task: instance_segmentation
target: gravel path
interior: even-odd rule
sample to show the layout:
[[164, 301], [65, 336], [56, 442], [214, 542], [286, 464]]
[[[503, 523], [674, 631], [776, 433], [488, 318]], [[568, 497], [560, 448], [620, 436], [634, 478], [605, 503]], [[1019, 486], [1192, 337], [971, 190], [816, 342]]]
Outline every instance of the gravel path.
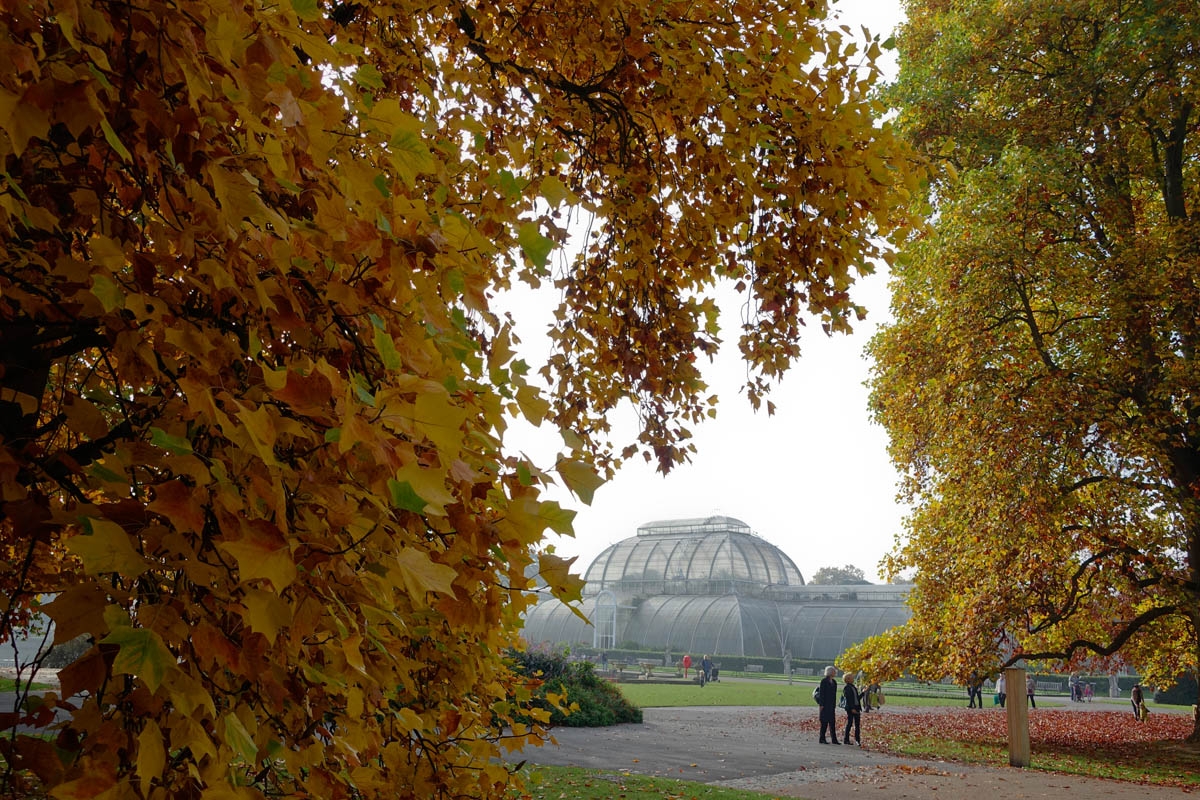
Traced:
[[[529, 749], [513, 757], [537, 764], [576, 766], [678, 778], [793, 797], [847, 800], [870, 797], [924, 800], [976, 797], [985, 800], [996, 797], [1013, 800], [1062, 797], [1064, 791], [1083, 791], [1087, 800], [1175, 800], [1194, 797], [1188, 791], [1014, 768], [1000, 769], [892, 756], [869, 748], [871, 714], [864, 715], [864, 748], [818, 744], [815, 708], [688, 707], [644, 710], [644, 724], [591, 729], [559, 728], [553, 733], [557, 743]], [[770, 723], [770, 718], [781, 713], [812, 721], [811, 736]], [[883, 713], [904, 713], [904, 709], [889, 708]]]

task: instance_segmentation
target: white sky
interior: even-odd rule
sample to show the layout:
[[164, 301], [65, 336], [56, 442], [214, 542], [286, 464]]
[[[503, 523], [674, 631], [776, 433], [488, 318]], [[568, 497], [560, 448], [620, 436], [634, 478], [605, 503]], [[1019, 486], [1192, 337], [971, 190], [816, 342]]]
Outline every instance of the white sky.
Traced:
[[[852, 564], [863, 569], [869, 581], [881, 582], [877, 569], [880, 559], [893, 548], [905, 510], [895, 501], [897, 476], [888, 459], [886, 431], [868, 420], [866, 380], [870, 369], [862, 350], [881, 320], [887, 320], [890, 300], [886, 273], [878, 272], [856, 284], [851, 295], [870, 312], [852, 336], [826, 337], [812, 320], [800, 358], [771, 395], [777, 414], [755, 413], [738, 390], [747, 377], [736, 352], [737, 308], [722, 309], [723, 353], [705, 370], [710, 389], [721, 397], [717, 418], [691, 427], [697, 449], [690, 464], [681, 465], [664, 478], [639, 458], [625, 465], [614, 479], [597, 491], [592, 506], [585, 506], [564, 490], [547, 494], [577, 512], [574, 539], [552, 535], [548, 540], [562, 556], [579, 556], [574, 570], [581, 573], [604, 548], [636, 533], [637, 526], [650, 521], [720, 514], [737, 518], [793, 558], [806, 580], [820, 567]], [[844, 21], [887, 36], [901, 20], [900, 0], [844, 0], [837, 5]], [[549, 467], [547, 443], [559, 439], [550, 432], [514, 429], [506, 439], [509, 449], [525, 451], [541, 468]], [[542, 337], [536, 327], [521, 330], [521, 338], [532, 345]], [[521, 348], [529, 363], [539, 363], [538, 356]]]

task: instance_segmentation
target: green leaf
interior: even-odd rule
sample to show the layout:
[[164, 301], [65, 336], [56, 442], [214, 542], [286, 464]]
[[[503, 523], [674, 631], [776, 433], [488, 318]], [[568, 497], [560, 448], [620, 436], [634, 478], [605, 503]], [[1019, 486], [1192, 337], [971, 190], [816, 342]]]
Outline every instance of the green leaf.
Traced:
[[392, 505], [398, 508], [422, 514], [427, 504], [415, 491], [409, 482], [389, 479], [388, 486], [391, 497]]
[[101, 127], [107, 142], [122, 159], [127, 162], [131, 162], [132, 158], [131, 154], [119, 139], [115, 131], [107, 119], [101, 119]]
[[151, 443], [166, 450], [175, 455], [187, 455], [192, 453], [193, 451], [190, 441], [185, 438], [176, 436], [169, 434], [157, 427], [151, 427]]
[[374, 339], [375, 347], [385, 367], [390, 370], [399, 370], [402, 366], [402, 361], [395, 346], [394, 338], [385, 331], [376, 329]]
[[317, 0], [292, 0], [292, 8], [300, 19], [310, 21], [319, 19], [321, 15], [319, 4]]
[[361, 88], [372, 90], [377, 90], [385, 87], [385, 83], [381, 74], [375, 66], [371, 64], [363, 64], [358, 66], [354, 73], [354, 78], [357, 85]]
[[542, 235], [538, 225], [532, 222], [524, 222], [520, 227], [518, 233], [518, 242], [527, 258], [535, 265], [540, 268], [545, 266], [549, 256], [555, 246], [553, 240]]
[[156, 691], [169, 671], [176, 668], [176, 660], [157, 633], [147, 628], [119, 627], [110, 632], [101, 642], [108, 644], [115, 644], [120, 647], [111, 670], [117, 674], [127, 674], [139, 677], [152, 692]]
[[231, 712], [224, 716], [224, 737], [226, 742], [243, 760], [247, 765], [255, 765], [257, 761], [257, 748], [251, 736], [239, 718]]
[[100, 300], [102, 306], [107, 313], [115, 309], [124, 307], [125, 298], [124, 293], [119, 284], [104, 275], [95, 275], [93, 279], [92, 293]]
[[546, 521], [548, 526], [557, 533], [563, 535], [573, 535], [573, 522], [577, 514], [575, 510], [563, 509], [557, 501], [547, 501], [540, 504], [539, 517]]

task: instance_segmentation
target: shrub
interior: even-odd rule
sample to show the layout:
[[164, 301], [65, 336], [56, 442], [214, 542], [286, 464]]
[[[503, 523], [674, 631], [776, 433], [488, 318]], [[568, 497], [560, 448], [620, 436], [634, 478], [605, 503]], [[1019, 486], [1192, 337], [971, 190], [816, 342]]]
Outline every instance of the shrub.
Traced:
[[[569, 662], [561, 654], [532, 651], [518, 652], [512, 650], [509, 654], [516, 671], [543, 681], [534, 694], [534, 705], [549, 711], [551, 725], [574, 727], [599, 727], [628, 722], [642, 723], [642, 711], [628, 701], [614, 684], [597, 676], [593, 664], [586, 662]], [[567, 703], [578, 708], [566, 715], [546, 700], [546, 693], [565, 694]]]

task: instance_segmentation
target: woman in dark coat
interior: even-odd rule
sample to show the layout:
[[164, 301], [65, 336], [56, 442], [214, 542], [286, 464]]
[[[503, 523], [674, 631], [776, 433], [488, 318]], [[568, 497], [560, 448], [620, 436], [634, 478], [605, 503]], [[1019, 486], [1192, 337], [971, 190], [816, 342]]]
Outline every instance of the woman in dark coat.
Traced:
[[820, 719], [821, 725], [819, 742], [823, 744], [829, 743], [826, 738], [827, 728], [832, 744], [840, 744], [836, 736], [836, 712], [838, 696], [838, 687], [836, 679], [836, 668], [832, 666], [827, 666], [824, 672], [824, 677], [818, 686], [818, 700], [820, 708]]
[[849, 745], [851, 732], [853, 728], [855, 742], [861, 747], [861, 717], [862, 707], [860, 694], [854, 683], [854, 675], [848, 672], [844, 676], [844, 687], [843, 691], [844, 707], [847, 713], [847, 719], [843, 735], [843, 742]]

